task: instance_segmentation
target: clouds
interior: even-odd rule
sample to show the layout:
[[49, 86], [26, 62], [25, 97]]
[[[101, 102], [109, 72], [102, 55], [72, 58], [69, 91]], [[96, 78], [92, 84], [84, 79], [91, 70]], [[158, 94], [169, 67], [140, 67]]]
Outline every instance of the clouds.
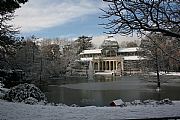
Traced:
[[23, 8], [18, 9], [16, 12], [17, 17], [15, 17], [14, 22], [15, 25], [21, 27], [21, 31], [24, 32], [30, 32], [39, 31], [48, 28], [65, 24], [68, 24], [69, 22], [77, 20], [77, 19], [82, 20], [83, 16], [91, 14], [95, 14], [101, 11], [98, 9], [104, 7], [104, 5], [101, 1], [93, 0], [89, 1], [89, 0], [45, 0], [28, 0], [30, 1], [21, 7]]
[[[38, 37], [51, 37], [72, 38], [77, 37], [83, 35], [89, 36], [93, 36], [93, 43], [99, 46], [107, 36], [103, 34], [103, 30], [104, 32], [103, 26], [99, 26], [97, 25], [101, 23], [101, 19], [97, 18], [103, 14], [103, 12], [98, 8], [103, 8], [104, 10], [107, 6], [107, 3], [102, 1], [103, 0], [28, 0], [30, 1], [25, 4], [21, 6], [23, 7], [17, 10], [16, 11], [16, 15], [17, 15], [14, 20], [14, 23], [16, 27], [21, 27], [21, 35], [24, 36], [29, 36], [34, 35]], [[131, 40], [137, 39], [138, 38], [124, 37], [118, 36], [116, 35], [115, 37], [118, 41]]]

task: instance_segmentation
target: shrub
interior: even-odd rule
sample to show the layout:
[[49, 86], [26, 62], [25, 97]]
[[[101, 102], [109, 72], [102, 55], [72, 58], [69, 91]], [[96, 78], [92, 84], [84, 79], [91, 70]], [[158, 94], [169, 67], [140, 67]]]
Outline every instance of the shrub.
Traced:
[[47, 100], [44, 93], [43, 92], [42, 93], [40, 89], [33, 84], [29, 84], [25, 83], [26, 84], [19, 84], [19, 85], [12, 88], [5, 94], [4, 99], [9, 101], [16, 102], [21, 102], [30, 103], [26, 101], [30, 98], [31, 98], [31, 101], [33, 97], [34, 99], [32, 100], [36, 101], [37, 99], [37, 102], [44, 101], [44, 103], [46, 103], [46, 99]]

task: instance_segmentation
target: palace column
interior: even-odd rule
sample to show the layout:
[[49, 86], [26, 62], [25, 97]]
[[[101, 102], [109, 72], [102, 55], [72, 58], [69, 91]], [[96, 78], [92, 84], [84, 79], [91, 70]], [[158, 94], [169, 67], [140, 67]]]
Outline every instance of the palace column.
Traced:
[[115, 61], [113, 61], [113, 70], [115, 70]]
[[102, 72], [104, 69], [104, 61], [102, 61]]
[[114, 61], [114, 70], [116, 70], [116, 61]]
[[123, 61], [121, 61], [121, 68], [122, 74], [124, 72], [124, 68]]
[[109, 61], [109, 70], [111, 70], [111, 61]]
[[98, 61], [98, 71], [100, 71], [100, 61]]
[[106, 70], [110, 69], [109, 68], [109, 63], [110, 62], [106, 61]]
[[107, 70], [107, 61], [105, 61], [105, 70]]
[[118, 61], [116, 61], [116, 70], [118, 70]]

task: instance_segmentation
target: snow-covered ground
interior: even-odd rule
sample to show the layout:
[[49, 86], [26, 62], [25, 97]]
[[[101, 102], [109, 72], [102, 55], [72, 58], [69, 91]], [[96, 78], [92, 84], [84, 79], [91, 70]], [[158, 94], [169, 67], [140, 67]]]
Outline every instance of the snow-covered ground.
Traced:
[[[160, 75], [169, 75], [180, 76], [180, 72], [166, 72], [168, 73], [163, 72], [159, 72]], [[157, 75], [157, 73], [153, 72], [148, 73], [151, 75]]]
[[[180, 76], [180, 72], [166, 72], [166, 73], [161, 71], [161, 72], [158, 73], [161, 75], [167, 75]], [[97, 75], [111, 75], [115, 72], [96, 72], [98, 73], [94, 73]], [[149, 75], [157, 75], [157, 73], [155, 72], [149, 72]]]
[[[22, 103], [17, 103], [7, 102], [3, 100], [0, 100], [0, 120], [85, 120], [83, 119], [90, 120], [105, 120], [134, 119], [138, 119], [143, 118], [141, 119], [152, 118], [173, 117], [179, 117], [180, 120], [180, 101], [173, 101], [173, 105], [164, 104], [166, 105], [158, 105], [154, 104], [150, 105], [132, 105], [125, 107], [98, 107], [94, 106], [80, 107], [71, 107], [64, 105], [60, 106], [44, 105], [30, 105]], [[176, 75], [180, 76], [180, 73], [169, 73], [169, 75]], [[1, 85], [0, 84], [1, 91], [0, 92], [1, 93], [7, 89], [3, 89]], [[117, 82], [112, 82], [115, 83]], [[108, 83], [103, 83], [106, 84]]]
[[143, 105], [122, 107], [98, 107], [92, 106], [82, 107], [78, 107], [58, 106], [54, 106], [34, 105], [29, 105], [20, 103], [16, 103], [6, 102], [1, 100], [0, 103], [0, 119], [5, 120], [85, 120], [83, 119], [90, 120], [104, 120], [127, 119], [134, 118], [138, 119], [143, 118], [150, 118], [171, 117], [180, 117], [180, 101], [174, 101], [174, 105]]

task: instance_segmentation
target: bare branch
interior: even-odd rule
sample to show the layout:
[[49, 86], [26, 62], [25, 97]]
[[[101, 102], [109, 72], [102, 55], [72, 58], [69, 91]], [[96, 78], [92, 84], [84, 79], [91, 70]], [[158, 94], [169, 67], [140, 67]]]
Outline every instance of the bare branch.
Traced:
[[106, 29], [108, 29], [110, 34], [116, 34], [118, 33], [122, 35], [128, 35], [134, 33], [132, 32], [136, 32], [139, 34], [146, 32], [144, 31], [156, 32], [160, 32], [164, 35], [166, 36], [170, 36], [180, 38], [180, 1], [178, 0], [168, 1], [164, 1], [152, 0], [148, 1], [140, 0], [134, 1], [114, 0], [102, 0], [109, 3], [109, 5], [108, 10], [101, 10], [106, 14], [99, 18], [106, 19], [108, 19], [108, 23], [101, 24], [104, 25]]

